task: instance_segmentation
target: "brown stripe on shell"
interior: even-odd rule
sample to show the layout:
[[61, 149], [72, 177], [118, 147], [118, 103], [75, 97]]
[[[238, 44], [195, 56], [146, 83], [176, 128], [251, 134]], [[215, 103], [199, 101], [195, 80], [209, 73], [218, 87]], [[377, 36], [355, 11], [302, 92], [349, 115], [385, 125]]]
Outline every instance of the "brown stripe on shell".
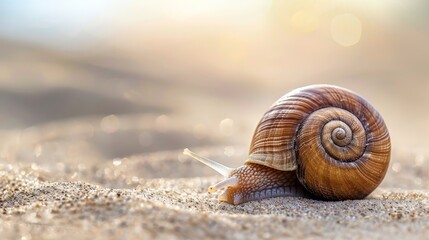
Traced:
[[[314, 85], [295, 90], [279, 99], [266, 113], [262, 118], [255, 131], [252, 141], [247, 162], [260, 164], [283, 171], [297, 170], [298, 177], [303, 185], [312, 193], [322, 198], [329, 199], [347, 199], [364, 197], [377, 187], [383, 178], [387, 170], [390, 157], [390, 140], [388, 132], [383, 120], [377, 111], [365, 99], [350, 91], [339, 87], [326, 85]], [[341, 146], [331, 147], [330, 153], [325, 151], [321, 135], [324, 126], [329, 120], [319, 121], [317, 126], [313, 125], [311, 115], [321, 109], [332, 110], [337, 113], [329, 117], [335, 120], [359, 119], [358, 123], [348, 122], [351, 129], [363, 128], [363, 131], [357, 131], [360, 138], [347, 146]], [[334, 148], [338, 148], [342, 153], [331, 153]], [[347, 156], [346, 160], [341, 160], [342, 156]], [[353, 118], [346, 115], [353, 114]], [[310, 126], [311, 130], [304, 129]], [[362, 136], [365, 141], [362, 145]], [[314, 132], [315, 128], [320, 130]]]

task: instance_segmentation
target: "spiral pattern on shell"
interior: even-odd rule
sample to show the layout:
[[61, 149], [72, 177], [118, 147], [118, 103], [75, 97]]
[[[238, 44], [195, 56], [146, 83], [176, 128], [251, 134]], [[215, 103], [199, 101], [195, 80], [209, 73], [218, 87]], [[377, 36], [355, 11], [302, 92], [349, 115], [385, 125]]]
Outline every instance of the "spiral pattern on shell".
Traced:
[[280, 98], [267, 112], [263, 117], [257, 127], [253, 137], [247, 162], [260, 164], [280, 170], [287, 171], [296, 171], [299, 182], [310, 192], [317, 197], [330, 200], [357, 199], [365, 197], [375, 189], [383, 179], [388, 168], [390, 157], [390, 137], [382, 117], [367, 101], [358, 95], [346, 89], [328, 85], [314, 85], [295, 90]]

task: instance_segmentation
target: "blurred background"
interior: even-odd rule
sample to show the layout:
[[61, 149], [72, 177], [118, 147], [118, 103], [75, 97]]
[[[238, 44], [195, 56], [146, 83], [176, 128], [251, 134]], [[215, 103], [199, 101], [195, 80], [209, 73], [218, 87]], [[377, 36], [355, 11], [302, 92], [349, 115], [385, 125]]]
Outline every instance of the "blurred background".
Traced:
[[[244, 160], [253, 131], [260, 118], [272, 103], [292, 89], [310, 84], [323, 83], [340, 85], [355, 91], [370, 101], [383, 116], [391, 134], [394, 154], [391, 171], [398, 172], [405, 167], [393, 161], [403, 153], [418, 167], [427, 162], [429, 137], [429, 2], [425, 0], [405, 1], [311, 0], [273, 1], [237, 0], [177, 1], [169, 0], [147, 1], [82, 0], [66, 1], [16, 1], [0, 1], [0, 129], [2, 137], [0, 141], [0, 160], [4, 162], [26, 164], [34, 169], [63, 169], [74, 163], [79, 171], [98, 161], [119, 166], [133, 156], [175, 150], [173, 160], [185, 161], [179, 152], [186, 147], [197, 149], [204, 155], [212, 146], [224, 153], [217, 158], [238, 165]], [[415, 186], [429, 185], [429, 170], [425, 182], [420, 179]], [[110, 170], [96, 170], [97, 175], [110, 175]], [[68, 177], [73, 179], [77, 173], [71, 169]]]

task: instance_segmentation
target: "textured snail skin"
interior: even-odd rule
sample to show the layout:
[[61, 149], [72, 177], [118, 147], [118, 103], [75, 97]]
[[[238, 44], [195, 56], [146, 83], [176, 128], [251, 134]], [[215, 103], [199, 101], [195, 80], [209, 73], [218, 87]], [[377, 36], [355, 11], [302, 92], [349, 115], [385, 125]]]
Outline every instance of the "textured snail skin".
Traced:
[[239, 179], [237, 187], [228, 187], [220, 197], [220, 200], [236, 205], [250, 201], [258, 200], [266, 198], [284, 196], [295, 196], [310, 197], [310, 195], [299, 183], [295, 171], [282, 171], [270, 168], [259, 164], [248, 163], [243, 166], [236, 169], [231, 173], [231, 176], [235, 176]]
[[219, 201], [224, 201], [235, 205], [250, 201], [279, 196], [298, 196], [329, 200], [361, 199], [370, 194], [383, 180], [389, 165], [391, 147], [389, 134], [386, 126], [380, 114], [363, 98], [347, 89], [329, 85], [313, 85], [297, 89], [285, 95], [275, 102], [263, 116], [255, 130], [250, 147], [248, 158], [242, 167], [235, 169], [229, 168], [212, 160], [197, 155], [188, 149], [184, 149], [184, 154], [191, 156], [222, 174], [226, 179], [209, 188], [210, 193], [222, 188], [227, 188], [219, 197]]

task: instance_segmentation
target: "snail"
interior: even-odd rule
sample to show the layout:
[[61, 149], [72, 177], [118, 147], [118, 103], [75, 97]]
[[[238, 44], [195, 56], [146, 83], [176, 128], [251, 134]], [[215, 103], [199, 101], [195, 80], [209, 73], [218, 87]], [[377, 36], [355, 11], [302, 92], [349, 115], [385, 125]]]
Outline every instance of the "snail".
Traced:
[[199, 156], [188, 149], [184, 149], [184, 154], [193, 157], [217, 171], [226, 178], [222, 181], [208, 188], [208, 192], [212, 193], [220, 189], [226, 188], [224, 192], [219, 196], [217, 200], [236, 205], [251, 201], [280, 196], [298, 196], [324, 200], [338, 200], [361, 199], [370, 194], [383, 180], [389, 165], [391, 147], [389, 134], [386, 126], [381, 116], [366, 100], [350, 90], [336, 86], [328, 85], [311, 85], [291, 91], [276, 101], [264, 115], [255, 129], [251, 143], [248, 157], [242, 166], [235, 169], [227, 167], [210, 159]]

